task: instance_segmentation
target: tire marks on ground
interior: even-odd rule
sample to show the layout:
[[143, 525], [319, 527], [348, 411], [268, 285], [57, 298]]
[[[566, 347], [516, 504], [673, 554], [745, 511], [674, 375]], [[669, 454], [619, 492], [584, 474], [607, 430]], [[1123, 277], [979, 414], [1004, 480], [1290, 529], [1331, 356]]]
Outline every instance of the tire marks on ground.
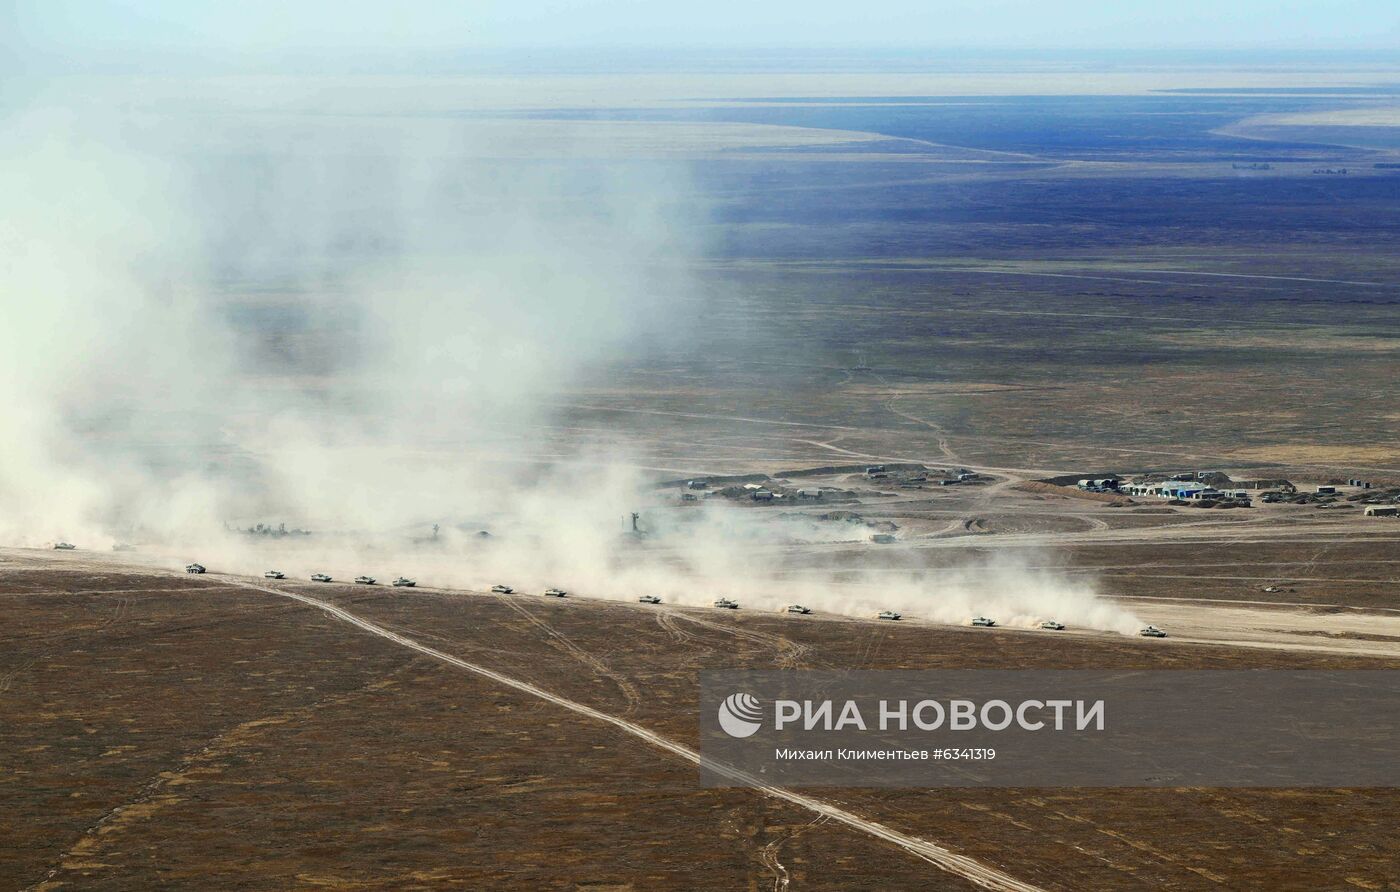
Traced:
[[610, 668], [604, 661], [580, 647], [567, 636], [550, 624], [529, 611], [515, 596], [508, 594], [497, 594], [498, 598], [511, 609], [548, 635], [551, 643], [558, 649], [587, 666], [598, 676], [606, 678], [615, 684], [627, 701], [626, 714], [634, 713], [642, 702], [642, 696], [636, 686]]
[[840, 808], [829, 802], [765, 783], [759, 778], [728, 765], [704, 759], [699, 752], [675, 742], [639, 724], [552, 693], [542, 688], [427, 646], [360, 617], [331, 603], [305, 595], [234, 579], [229, 580], [248, 589], [298, 601], [367, 632], [522, 693], [541, 699], [584, 717], [609, 725], [692, 764], [702, 767], [740, 786], [748, 786], [768, 796], [804, 809], [861, 833], [891, 844], [946, 872], [959, 876], [980, 887], [998, 892], [1043, 892], [1040, 888], [975, 859], [952, 851], [931, 841], [899, 832]]

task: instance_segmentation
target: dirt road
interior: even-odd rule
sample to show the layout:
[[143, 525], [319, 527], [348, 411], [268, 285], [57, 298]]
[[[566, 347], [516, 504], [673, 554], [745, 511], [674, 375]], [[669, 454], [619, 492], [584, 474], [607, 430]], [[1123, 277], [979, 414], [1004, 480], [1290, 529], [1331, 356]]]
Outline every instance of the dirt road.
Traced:
[[[245, 581], [235, 577], [218, 577], [231, 584], [300, 602], [376, 636], [573, 712], [581, 716], [610, 725], [697, 766], [701, 764], [700, 754], [638, 724], [557, 695], [536, 686], [430, 647], [391, 631], [327, 602], [301, 594]], [[971, 858], [953, 852], [933, 842], [898, 832], [813, 797], [765, 784], [755, 777], [723, 765], [707, 763], [707, 768], [717, 771], [741, 784], [754, 787], [767, 795], [801, 807], [829, 820], [838, 822], [859, 832], [892, 844], [947, 872], [957, 875], [983, 888], [1000, 892], [1040, 892], [1039, 888]]]

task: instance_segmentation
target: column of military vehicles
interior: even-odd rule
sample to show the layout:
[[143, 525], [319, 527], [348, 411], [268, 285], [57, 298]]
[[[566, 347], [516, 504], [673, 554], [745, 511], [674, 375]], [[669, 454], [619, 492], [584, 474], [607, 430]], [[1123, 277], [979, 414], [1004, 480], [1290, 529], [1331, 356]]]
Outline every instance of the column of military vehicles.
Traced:
[[[1148, 625], [1138, 632], [1141, 637], [1166, 638], [1168, 633], [1153, 625]], [[713, 602], [713, 608], [735, 610], [739, 609], [738, 601], [725, 597], [720, 597]], [[991, 628], [998, 626], [994, 619], [978, 615], [969, 622], [972, 627]], [[1064, 623], [1051, 619], [1040, 622], [1039, 629], [1049, 631], [1063, 631], [1066, 627]], [[785, 609], [786, 613], [794, 615], [810, 615], [813, 609], [800, 604], [789, 604]], [[902, 621], [902, 614], [891, 610], [883, 610], [876, 615], [877, 620]], [[497, 594], [515, 594], [515, 589], [509, 585], [497, 583], [490, 588], [491, 592]], [[416, 587], [415, 580], [401, 576], [392, 581], [395, 587]], [[568, 592], [559, 588], [549, 588], [542, 593], [547, 597], [566, 598]], [[654, 595], [643, 595], [637, 598], [639, 603], [652, 605], [661, 604], [661, 598]], [[186, 573], [201, 574], [206, 572], [206, 567], [197, 563], [186, 565]], [[376, 585], [376, 578], [368, 576], [359, 576], [353, 580], [356, 584]], [[285, 578], [285, 574], [276, 570], [270, 570], [264, 573], [264, 578], [281, 580]], [[309, 578], [316, 582], [332, 582], [332, 577], [322, 573], [315, 573]]]

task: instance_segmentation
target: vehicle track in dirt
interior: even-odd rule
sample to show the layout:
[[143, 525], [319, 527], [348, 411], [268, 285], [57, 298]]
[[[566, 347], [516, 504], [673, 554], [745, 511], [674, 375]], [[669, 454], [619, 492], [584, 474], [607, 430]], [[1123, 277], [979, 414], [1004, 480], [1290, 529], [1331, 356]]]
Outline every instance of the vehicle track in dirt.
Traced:
[[945, 872], [961, 877], [982, 888], [999, 892], [1043, 892], [1040, 888], [975, 859], [952, 851], [934, 842], [896, 831], [817, 798], [767, 784], [758, 778], [731, 766], [706, 760], [696, 751], [629, 720], [563, 697], [542, 688], [428, 646], [376, 624], [331, 603], [299, 593], [241, 580], [235, 577], [224, 577], [228, 582], [250, 590], [296, 601], [321, 611], [366, 632], [533, 697], [546, 701], [583, 717], [607, 724], [694, 765], [701, 766], [739, 785], [752, 787], [767, 796], [787, 802], [864, 834], [891, 844]]
[[781, 668], [799, 668], [805, 665], [806, 659], [811, 651], [810, 646], [796, 642], [782, 636], [720, 623], [700, 618], [684, 612], [672, 610], [667, 612], [673, 616], [696, 625], [766, 646], [772, 646], [775, 650], [774, 662]]
[[544, 620], [536, 616], [520, 603], [516, 595], [496, 593], [497, 597], [512, 610], [548, 635], [552, 644], [588, 667], [597, 675], [606, 678], [614, 683], [627, 701], [626, 713], [631, 714], [642, 704], [642, 697], [636, 686], [610, 668], [604, 661], [580, 647], [568, 637]]

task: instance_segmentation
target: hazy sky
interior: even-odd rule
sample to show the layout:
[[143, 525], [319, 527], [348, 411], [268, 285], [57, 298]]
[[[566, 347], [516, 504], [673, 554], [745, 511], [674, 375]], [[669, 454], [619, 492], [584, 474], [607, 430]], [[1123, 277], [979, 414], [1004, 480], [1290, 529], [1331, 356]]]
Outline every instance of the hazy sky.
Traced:
[[11, 52], [69, 57], [102, 56], [143, 49], [181, 53], [231, 53], [372, 48], [390, 50], [526, 47], [686, 46], [763, 47], [947, 47], [1107, 49], [1188, 47], [1258, 49], [1400, 48], [1400, 6], [1393, 0], [1332, 0], [1326, 3], [1297, 0], [939, 0], [710, 0], [684, 3], [649, 0], [333, 0], [0, 0], [0, 27]]

